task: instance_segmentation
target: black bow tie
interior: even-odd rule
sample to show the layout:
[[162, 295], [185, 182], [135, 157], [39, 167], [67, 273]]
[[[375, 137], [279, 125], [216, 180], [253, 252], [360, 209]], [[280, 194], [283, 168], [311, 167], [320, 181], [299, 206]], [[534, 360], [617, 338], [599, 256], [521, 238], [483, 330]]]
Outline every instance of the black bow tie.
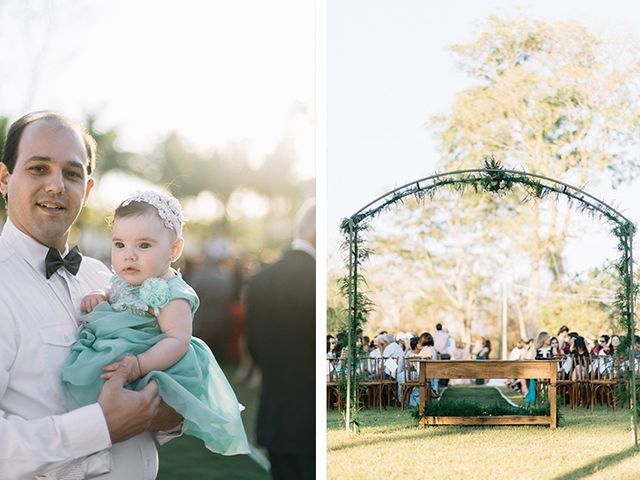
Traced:
[[62, 258], [58, 250], [54, 248], [50, 248], [45, 258], [46, 278], [48, 279], [61, 267], [66, 268], [71, 274], [76, 275], [79, 269], [82, 259], [82, 257], [77, 246], [70, 250], [66, 256]]

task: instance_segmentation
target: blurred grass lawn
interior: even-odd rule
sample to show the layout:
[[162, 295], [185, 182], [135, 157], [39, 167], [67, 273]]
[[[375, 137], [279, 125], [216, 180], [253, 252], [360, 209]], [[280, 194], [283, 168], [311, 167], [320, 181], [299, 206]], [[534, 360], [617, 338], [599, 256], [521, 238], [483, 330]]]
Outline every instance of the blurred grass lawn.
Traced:
[[[208, 479], [227, 479], [266, 480], [270, 479], [270, 475], [259, 466], [248, 455], [224, 456], [215, 454], [206, 449], [200, 440], [189, 436], [185, 436], [171, 441], [158, 449], [160, 466], [157, 480], [187, 479], [191, 480]], [[246, 408], [242, 415], [244, 425], [250, 442], [255, 446], [255, 423], [257, 412], [259, 390], [251, 389], [243, 384], [235, 384], [233, 380], [234, 366], [223, 366], [224, 371], [233, 387], [238, 399]]]

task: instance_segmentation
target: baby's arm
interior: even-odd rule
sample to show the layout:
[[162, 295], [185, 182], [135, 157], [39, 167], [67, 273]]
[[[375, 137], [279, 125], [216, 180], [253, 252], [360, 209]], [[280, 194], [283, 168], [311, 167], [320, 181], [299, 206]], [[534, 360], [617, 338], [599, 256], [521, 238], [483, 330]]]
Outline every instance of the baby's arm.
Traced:
[[192, 334], [192, 317], [190, 304], [187, 300], [181, 299], [177, 299], [170, 302], [162, 308], [158, 318], [158, 322], [161, 330], [167, 336], [148, 350], [137, 356], [142, 376], [153, 370], [164, 370], [174, 364], [183, 357], [189, 347]]
[[109, 289], [107, 288], [105, 289], [99, 289], [92, 292], [83, 297], [81, 303], [81, 307], [82, 311], [88, 313], [92, 311], [100, 302], [105, 301], [109, 301]]
[[[189, 348], [192, 332], [192, 316], [189, 302], [182, 299], [175, 299], [162, 308], [158, 318], [160, 329], [167, 336], [146, 351], [136, 356], [138, 365], [138, 371], [131, 372], [132, 378], [128, 378], [130, 382], [145, 375], [152, 370], [165, 370], [182, 358]], [[119, 362], [104, 367], [105, 373], [101, 376], [108, 379], [118, 367]]]

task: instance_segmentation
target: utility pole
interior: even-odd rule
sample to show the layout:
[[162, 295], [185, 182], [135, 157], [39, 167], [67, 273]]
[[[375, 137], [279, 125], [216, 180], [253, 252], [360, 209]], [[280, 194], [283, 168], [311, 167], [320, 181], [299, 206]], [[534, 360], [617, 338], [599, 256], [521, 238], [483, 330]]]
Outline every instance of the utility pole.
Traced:
[[507, 334], [508, 314], [507, 293], [507, 282], [503, 279], [502, 283], [501, 294], [500, 322], [500, 345], [501, 359], [505, 361], [508, 357]]

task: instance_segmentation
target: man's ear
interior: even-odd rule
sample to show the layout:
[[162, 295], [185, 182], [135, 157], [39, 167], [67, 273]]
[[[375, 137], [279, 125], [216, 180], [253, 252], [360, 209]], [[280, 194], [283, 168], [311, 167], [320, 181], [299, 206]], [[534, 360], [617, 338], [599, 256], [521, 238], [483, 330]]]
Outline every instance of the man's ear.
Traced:
[[86, 205], [88, 201], [89, 195], [95, 183], [93, 177], [89, 177], [88, 179], [83, 201], [83, 207], [86, 206]]
[[172, 252], [171, 261], [173, 262], [177, 261], [180, 257], [182, 253], [184, 246], [184, 240], [182, 237], [178, 237], [173, 243], [171, 248]]
[[8, 187], [9, 179], [11, 175], [8, 170], [5, 164], [0, 162], [0, 193], [5, 197], [8, 193]]

